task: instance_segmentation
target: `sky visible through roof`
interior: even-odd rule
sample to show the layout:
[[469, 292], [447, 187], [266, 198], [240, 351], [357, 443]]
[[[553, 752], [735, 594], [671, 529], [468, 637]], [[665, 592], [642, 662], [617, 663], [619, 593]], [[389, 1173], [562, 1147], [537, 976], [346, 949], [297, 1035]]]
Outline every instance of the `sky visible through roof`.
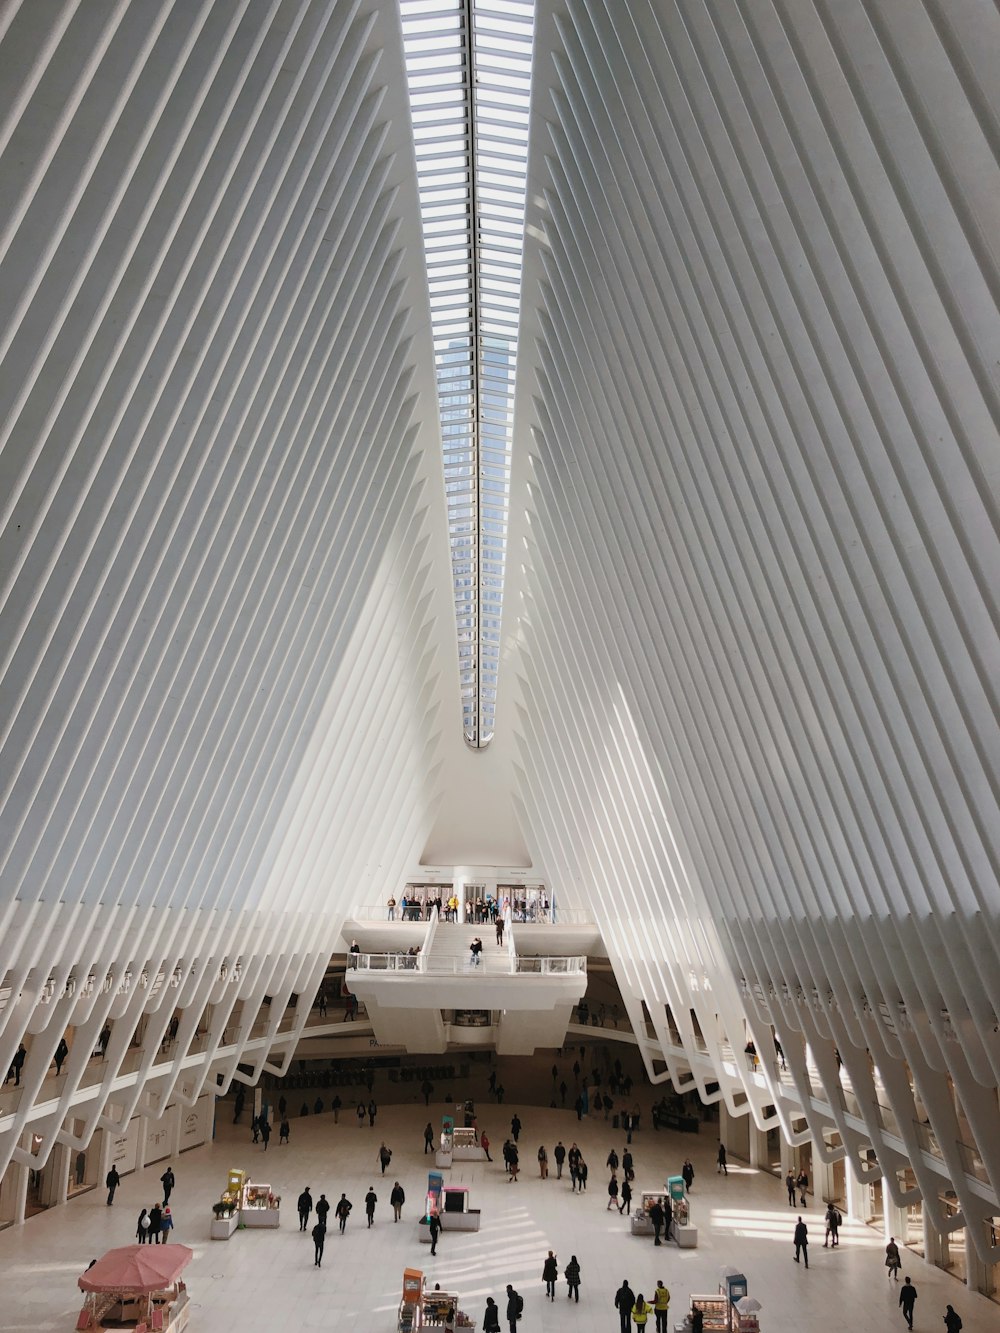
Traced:
[[440, 413], [465, 740], [476, 749], [488, 744], [494, 733], [508, 520], [513, 402], [521, 280], [534, 0], [400, 0], [431, 308]]

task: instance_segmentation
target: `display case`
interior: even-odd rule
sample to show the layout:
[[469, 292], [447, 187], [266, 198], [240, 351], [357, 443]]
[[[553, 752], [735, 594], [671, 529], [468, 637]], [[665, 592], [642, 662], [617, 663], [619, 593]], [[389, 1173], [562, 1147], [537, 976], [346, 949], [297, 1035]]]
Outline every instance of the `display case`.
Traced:
[[724, 1295], [693, 1295], [691, 1297], [691, 1312], [701, 1310], [703, 1317], [703, 1333], [729, 1333], [730, 1309], [730, 1303]]
[[698, 1237], [697, 1229], [691, 1220], [690, 1203], [683, 1178], [679, 1176], [672, 1176], [667, 1179], [667, 1186], [670, 1197], [672, 1224], [672, 1237], [680, 1248], [696, 1248]]
[[247, 1182], [243, 1188], [240, 1220], [246, 1228], [277, 1228], [280, 1224], [280, 1196], [275, 1195], [270, 1185], [258, 1182]]
[[456, 1313], [455, 1324], [456, 1328], [475, 1329], [475, 1320], [461, 1309], [458, 1294], [439, 1291], [425, 1291], [421, 1313], [421, 1327], [443, 1328], [448, 1311], [453, 1307]]
[[455, 1161], [485, 1160], [485, 1155], [478, 1141], [478, 1133], [475, 1127], [463, 1127], [455, 1126], [453, 1133], [453, 1141], [452, 1156]]
[[654, 1234], [654, 1227], [650, 1217], [650, 1211], [657, 1201], [663, 1207], [665, 1217], [670, 1214], [672, 1203], [665, 1189], [657, 1191], [644, 1191], [639, 1194], [637, 1199], [633, 1198], [633, 1211], [631, 1217], [631, 1235], [650, 1236]]

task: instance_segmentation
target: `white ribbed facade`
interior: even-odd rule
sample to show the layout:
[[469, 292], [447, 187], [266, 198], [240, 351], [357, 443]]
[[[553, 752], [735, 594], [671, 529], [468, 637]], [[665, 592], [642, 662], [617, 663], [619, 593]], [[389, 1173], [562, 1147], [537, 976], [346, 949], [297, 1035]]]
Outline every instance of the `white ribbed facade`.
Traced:
[[[494, 743], [478, 754], [463, 743], [448, 528], [426, 272], [398, 4], [388, 0], [25, 3], [0, 9], [0, 640], [0, 1067], [28, 1045], [20, 1090], [0, 1093], [0, 1164], [28, 1165], [145, 1111], [289, 1061], [311, 997], [354, 904], [382, 901], [422, 864], [527, 867], [568, 907], [589, 908], [600, 928], [651, 1076], [699, 1091], [883, 1180], [897, 1205], [917, 1195], [940, 1231], [964, 1226], [982, 1262], [995, 1262], [987, 1219], [1000, 1216], [1000, 887], [998, 883], [998, 486], [1000, 482], [998, 69], [1000, 22], [993, 4], [936, 0], [537, 0], [503, 635]], [[66, 1030], [72, 1047], [55, 1097], [46, 1072]], [[90, 1055], [107, 1020], [113, 1035], [97, 1075]], [[160, 1048], [173, 1012], [183, 1011], [176, 1045]], [[773, 1065], [772, 1027], [783, 1043], [789, 1075]], [[749, 1034], [763, 1059], [755, 1073], [742, 1056]]]

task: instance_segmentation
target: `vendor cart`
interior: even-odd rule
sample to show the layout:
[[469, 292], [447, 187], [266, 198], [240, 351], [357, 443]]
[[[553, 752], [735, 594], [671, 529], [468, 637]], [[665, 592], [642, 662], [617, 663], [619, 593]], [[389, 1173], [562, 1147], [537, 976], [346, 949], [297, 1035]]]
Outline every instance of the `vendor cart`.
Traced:
[[160, 1246], [134, 1245], [111, 1250], [89, 1267], [78, 1280], [78, 1285], [85, 1294], [85, 1302], [76, 1322], [76, 1330], [135, 1328], [136, 1333], [180, 1333], [188, 1324], [190, 1305], [186, 1286], [180, 1276], [193, 1257], [193, 1252], [187, 1245], [168, 1244]]

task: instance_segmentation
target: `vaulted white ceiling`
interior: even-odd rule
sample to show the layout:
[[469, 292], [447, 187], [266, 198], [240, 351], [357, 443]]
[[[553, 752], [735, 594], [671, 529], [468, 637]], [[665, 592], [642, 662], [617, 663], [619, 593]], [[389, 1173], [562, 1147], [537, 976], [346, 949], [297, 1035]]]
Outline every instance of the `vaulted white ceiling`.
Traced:
[[[0, 1125], [9, 1156], [27, 1123], [62, 1134], [73, 1087], [43, 1117], [32, 1109], [51, 1051], [68, 1022], [94, 1036], [109, 1016], [200, 1014], [223, 964], [242, 959], [230, 1017], [316, 984], [351, 904], [381, 899], [421, 862], [536, 866], [564, 903], [590, 908], [599, 922], [651, 1071], [802, 1131], [860, 1165], [873, 1145], [888, 1179], [910, 1162], [931, 1205], [947, 1174], [971, 1223], [997, 1212], [1000, 953], [998, 870], [998, 217], [997, 14], [993, 6], [784, 0], [758, 5], [671, 0], [537, 0], [507, 563], [494, 742], [478, 754], [465, 745], [431, 314], [398, 5], [392, 0], [10, 3], [0, 14], [0, 876], [0, 970], [14, 1000], [0, 1010], [0, 1065], [33, 1033], [27, 1096]], [[786, 1044], [800, 1112], [727, 1061], [751, 1032], [767, 1052], [773, 1025]], [[186, 979], [142, 997], [123, 980], [138, 971]], [[837, 1092], [836, 1048], [859, 1096], [853, 1110]], [[112, 983], [85, 995], [62, 987], [91, 973]], [[234, 1072], [238, 1048], [199, 1075]], [[36, 1004], [50, 976], [59, 1000]]]

